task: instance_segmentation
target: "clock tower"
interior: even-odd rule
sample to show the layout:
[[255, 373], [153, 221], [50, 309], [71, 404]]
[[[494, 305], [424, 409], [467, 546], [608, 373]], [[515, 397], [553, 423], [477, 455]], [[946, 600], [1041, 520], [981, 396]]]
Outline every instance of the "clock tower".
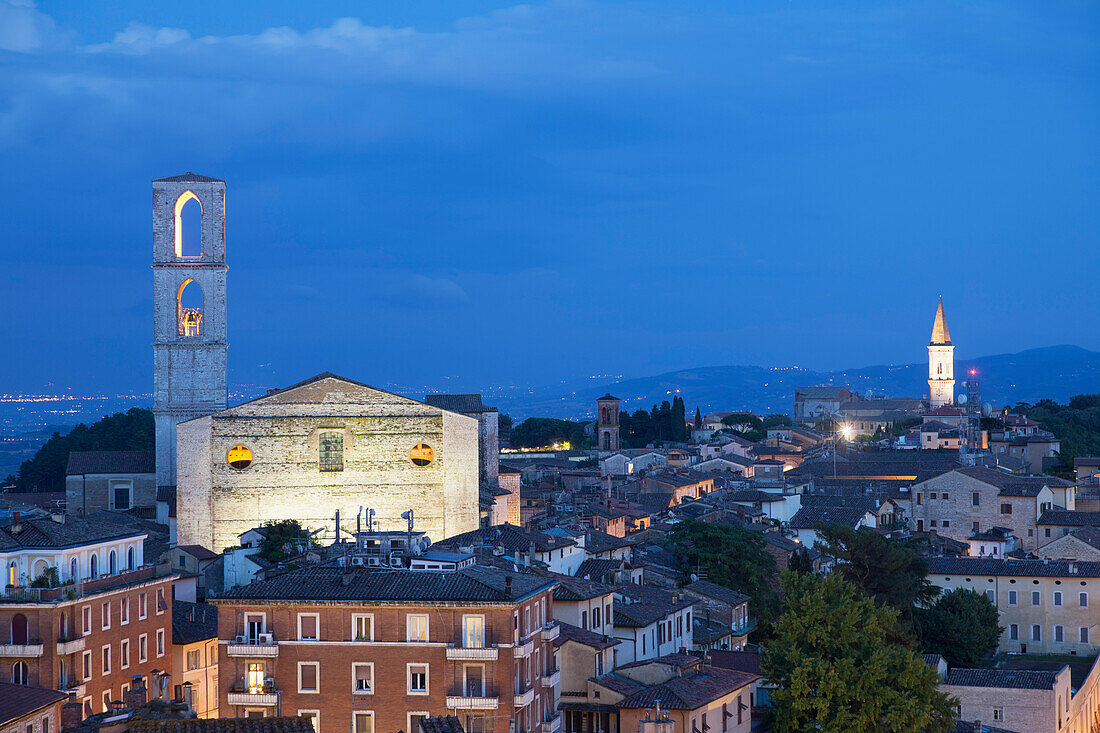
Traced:
[[946, 322], [941, 295], [935, 317], [931, 339], [928, 347], [930, 408], [934, 409], [954, 402], [953, 347]]

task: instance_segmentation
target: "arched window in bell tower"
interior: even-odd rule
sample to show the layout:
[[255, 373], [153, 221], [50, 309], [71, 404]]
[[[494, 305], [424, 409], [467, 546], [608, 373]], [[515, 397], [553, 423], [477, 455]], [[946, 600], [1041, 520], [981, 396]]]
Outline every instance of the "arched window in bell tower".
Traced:
[[201, 228], [202, 210], [201, 204], [195, 193], [186, 190], [177, 200], [175, 207], [174, 225], [175, 229], [175, 252], [177, 257], [187, 258], [200, 257], [202, 253]]
[[177, 314], [178, 332], [180, 336], [189, 337], [197, 337], [202, 335], [203, 321], [203, 293], [201, 287], [193, 279], [186, 279], [181, 286], [177, 294]]

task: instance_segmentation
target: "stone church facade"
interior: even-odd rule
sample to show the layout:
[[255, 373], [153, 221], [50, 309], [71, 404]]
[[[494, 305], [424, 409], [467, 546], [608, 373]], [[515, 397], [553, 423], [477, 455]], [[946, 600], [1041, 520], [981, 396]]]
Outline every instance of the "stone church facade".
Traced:
[[373, 509], [377, 530], [399, 530], [408, 527], [401, 514], [413, 509], [416, 530], [425, 531], [433, 541], [478, 528], [479, 514], [479, 427], [476, 419], [326, 373], [299, 384], [213, 414], [179, 423], [177, 439], [177, 531], [179, 544], [198, 544], [217, 552], [237, 544], [237, 535], [268, 520], [295, 519], [311, 530], [324, 528], [327, 539], [333, 537], [335, 513], [340, 510], [342, 529], [352, 531], [358, 508]]

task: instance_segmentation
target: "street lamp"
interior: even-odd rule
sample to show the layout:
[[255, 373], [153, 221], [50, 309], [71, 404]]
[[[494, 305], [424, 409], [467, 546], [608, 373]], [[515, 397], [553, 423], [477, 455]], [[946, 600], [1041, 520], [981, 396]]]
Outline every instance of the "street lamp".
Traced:
[[847, 441], [850, 440], [853, 434], [853, 430], [851, 426], [847, 424], [841, 424], [837, 425], [835, 415], [833, 419], [836, 433], [834, 436], [833, 457], [834, 479], [837, 475], [836, 462], [836, 457], [838, 450], [836, 442], [836, 435], [838, 435]]

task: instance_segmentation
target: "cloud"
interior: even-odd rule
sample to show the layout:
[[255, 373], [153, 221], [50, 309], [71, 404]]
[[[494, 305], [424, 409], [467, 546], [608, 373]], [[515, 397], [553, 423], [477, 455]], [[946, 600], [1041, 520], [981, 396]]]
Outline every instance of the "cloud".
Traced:
[[38, 11], [31, 0], [0, 0], [0, 51], [10, 51], [24, 53], [33, 52], [52, 45], [60, 40], [61, 35], [50, 17]]
[[90, 46], [85, 49], [90, 52], [112, 51], [129, 54], [146, 54], [157, 49], [167, 48], [191, 40], [191, 35], [187, 30], [172, 28], [155, 28], [136, 22], [130, 22], [123, 31], [117, 33], [111, 43]]

